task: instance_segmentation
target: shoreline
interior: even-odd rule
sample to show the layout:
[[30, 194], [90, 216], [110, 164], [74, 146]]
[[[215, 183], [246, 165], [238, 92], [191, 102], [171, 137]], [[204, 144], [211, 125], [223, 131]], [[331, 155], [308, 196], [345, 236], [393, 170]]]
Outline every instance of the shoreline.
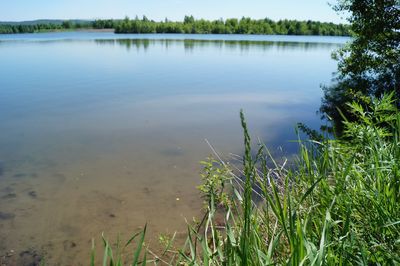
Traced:
[[0, 33], [0, 36], [5, 35], [14, 35], [29, 34], [52, 33], [75, 32], [101, 33], [114, 33], [121, 36], [126, 35], [150, 35], [154, 34], [165, 35], [202, 35], [223, 36], [233, 36], [237, 35], [254, 36], [287, 36], [310, 37], [337, 37], [350, 38], [353, 36], [347, 35], [312, 35], [290, 34], [251, 34], [245, 33], [241, 34], [231, 33], [134, 33], [116, 32], [115, 29], [106, 29], [84, 28], [78, 29], [66, 29], [46, 30], [31, 32], [6, 33]]

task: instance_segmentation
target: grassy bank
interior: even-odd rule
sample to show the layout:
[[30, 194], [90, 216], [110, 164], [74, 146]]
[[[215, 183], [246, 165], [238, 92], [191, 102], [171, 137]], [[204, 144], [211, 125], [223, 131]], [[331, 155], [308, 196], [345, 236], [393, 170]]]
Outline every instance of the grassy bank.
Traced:
[[122, 265], [128, 262], [133, 265], [148, 263], [178, 265], [268, 265], [272, 264], [301, 265], [398, 265], [400, 261], [400, 129], [400, 114], [389, 95], [381, 99], [377, 99], [366, 109], [355, 103], [349, 105], [358, 122], [345, 122], [345, 134], [343, 139], [331, 139], [299, 141], [299, 151], [296, 161], [290, 164], [276, 162], [262, 142], [253, 150], [245, 119], [241, 112], [241, 120], [244, 131], [244, 142], [245, 150], [241, 167], [237, 168], [232, 164], [220, 160], [218, 154], [203, 163], [203, 185], [199, 188], [203, 192], [205, 203], [205, 215], [202, 220], [188, 225], [187, 241], [183, 248], [174, 248], [173, 237], [161, 239], [165, 245], [165, 252], [156, 255], [145, 245], [145, 230], [134, 235], [127, 243], [125, 249], [136, 249], [133, 254], [123, 252], [123, 248], [113, 249], [105, 239], [104, 264]]

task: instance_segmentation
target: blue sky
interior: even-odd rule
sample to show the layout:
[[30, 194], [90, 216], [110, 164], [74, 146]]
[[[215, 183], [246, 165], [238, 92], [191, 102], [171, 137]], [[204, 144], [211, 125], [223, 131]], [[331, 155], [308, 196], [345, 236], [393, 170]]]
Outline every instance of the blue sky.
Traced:
[[0, 21], [16, 21], [38, 19], [66, 19], [71, 18], [84, 19], [107, 18], [122, 18], [126, 16], [132, 17], [146, 15], [149, 19], [162, 20], [166, 17], [172, 20], [182, 20], [185, 14], [191, 14], [198, 18], [212, 19], [248, 16], [254, 18], [263, 18], [268, 17], [275, 20], [286, 18], [291, 19], [309, 20], [307, 19], [334, 22], [344, 22], [336, 12], [332, 10], [328, 3], [335, 3], [335, 0], [217, 0], [102, 0], [0, 0]]

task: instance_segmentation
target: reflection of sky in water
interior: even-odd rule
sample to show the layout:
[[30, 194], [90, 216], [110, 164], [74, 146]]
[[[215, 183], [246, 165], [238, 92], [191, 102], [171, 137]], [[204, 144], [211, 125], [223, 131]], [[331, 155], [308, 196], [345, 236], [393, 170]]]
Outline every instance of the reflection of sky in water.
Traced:
[[[109, 33], [50, 33], [28, 35], [0, 36], [0, 166], [2, 170], [0, 181], [0, 198], [6, 193], [16, 193], [16, 200], [0, 201], [0, 211], [15, 215], [11, 223], [0, 221], [0, 238], [7, 244], [3, 248], [20, 252], [28, 247], [42, 247], [44, 242], [54, 244], [49, 253], [66, 259], [64, 265], [74, 265], [86, 259], [90, 248], [82, 245], [73, 254], [56, 243], [69, 238], [81, 244], [103, 231], [111, 233], [126, 232], [128, 223], [133, 229], [149, 220], [152, 234], [164, 233], [167, 227], [172, 231], [186, 228], [183, 217], [191, 217], [198, 214], [202, 201], [194, 188], [199, 181], [199, 162], [212, 152], [203, 140], [207, 138], [220, 152], [241, 154], [243, 141], [239, 118], [239, 109], [244, 108], [252, 136], [261, 138], [273, 151], [281, 144], [287, 153], [292, 153], [295, 146], [288, 141], [295, 139], [294, 125], [301, 121], [315, 128], [320, 122], [316, 114], [322, 94], [320, 84], [329, 82], [336, 65], [329, 55], [347, 39], [329, 37], [154, 35], [116, 35]], [[212, 41], [183, 40], [189, 38], [208, 38]], [[34, 191], [37, 199], [30, 197], [28, 191]], [[182, 217], [181, 224], [177, 225], [177, 217]], [[110, 220], [109, 212], [117, 215]], [[25, 239], [35, 239], [27, 244]]]
[[[239, 135], [237, 114], [239, 109], [244, 108], [251, 124], [255, 124], [255, 133], [276, 144], [286, 142], [292, 135], [295, 122], [304, 121], [314, 125], [319, 120], [315, 114], [320, 102], [321, 92], [320, 83], [328, 83], [336, 63], [330, 59], [330, 53], [341, 45], [345, 39], [328, 37], [269, 36], [249, 36], [252, 41], [242, 40], [243, 36], [226, 36], [226, 40], [213, 40], [214, 36], [205, 36], [211, 40], [193, 40], [200, 36], [191, 36], [191, 40], [180, 40], [180, 35], [158, 35], [160, 39], [129, 39], [130, 35], [97, 34], [90, 35], [77, 34], [66, 34], [48, 34], [48, 37], [15, 37], [20, 40], [11, 40], [6, 36], [0, 47], [1, 64], [0, 85], [0, 117], [4, 126], [3, 136], [6, 140], [8, 135], [20, 130], [27, 138], [40, 121], [40, 131], [43, 136], [55, 129], [61, 132], [68, 126], [76, 127], [78, 136], [80, 127], [95, 130], [99, 126], [89, 121], [96, 121], [104, 126], [104, 133], [111, 129], [117, 130], [129, 122], [131, 131], [147, 129], [138, 122], [142, 116], [152, 125], [152, 129], [173, 126], [179, 128], [175, 135], [185, 135], [194, 127], [201, 125], [201, 138], [214, 135], [223, 136], [227, 146], [237, 149], [238, 143], [229, 144], [229, 139], [239, 139], [234, 135]], [[227, 128], [236, 129], [226, 133]], [[103, 119], [109, 116], [113, 119]]]

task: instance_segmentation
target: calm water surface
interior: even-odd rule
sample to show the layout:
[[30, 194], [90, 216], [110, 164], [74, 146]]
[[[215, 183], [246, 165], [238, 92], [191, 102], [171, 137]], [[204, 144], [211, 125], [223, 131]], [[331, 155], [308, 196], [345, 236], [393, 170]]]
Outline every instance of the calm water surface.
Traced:
[[161, 233], [183, 232], [177, 238], [184, 238], [185, 220], [199, 215], [202, 204], [195, 186], [199, 184], [199, 162], [212, 152], [203, 139], [207, 139], [223, 154], [242, 153], [242, 139], [238, 113], [240, 108], [244, 109], [253, 135], [263, 140], [275, 151], [281, 146], [288, 156], [296, 150], [290, 141], [295, 139], [294, 127], [297, 122], [304, 122], [316, 128], [319, 122], [316, 114], [322, 94], [319, 84], [328, 84], [337, 64], [329, 56], [349, 39], [336, 37], [209, 35], [115, 35], [111, 33], [79, 33], [20, 34], [0, 36], [0, 256], [15, 251], [6, 261], [12, 265], [22, 265], [35, 260], [39, 256], [45, 256], [47, 262], [62, 265], [87, 265], [93, 236], [100, 246], [99, 237], [103, 231], [113, 240], [121, 232], [125, 238], [148, 222], [149, 226], [149, 244], [157, 251], [156, 236]]

